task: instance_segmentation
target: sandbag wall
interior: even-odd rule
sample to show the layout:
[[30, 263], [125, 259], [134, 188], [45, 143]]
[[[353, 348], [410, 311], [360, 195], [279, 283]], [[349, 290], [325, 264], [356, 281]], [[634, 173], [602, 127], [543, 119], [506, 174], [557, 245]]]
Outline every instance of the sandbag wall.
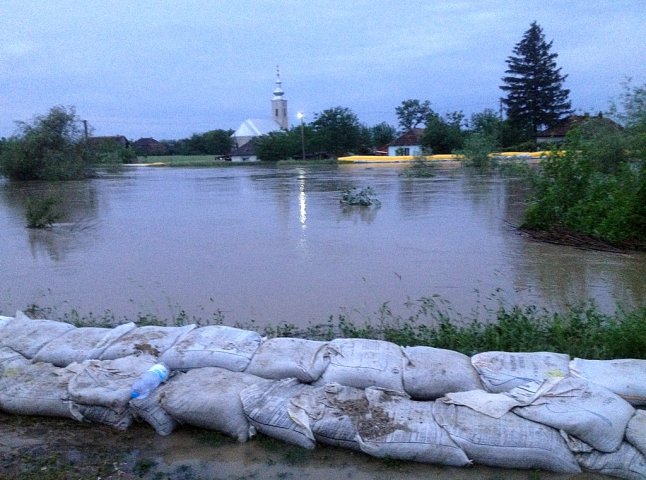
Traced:
[[[646, 479], [646, 360], [597, 360], [571, 359], [565, 354], [486, 352], [469, 357], [453, 351], [427, 347], [401, 347], [386, 341], [359, 339], [337, 339], [327, 342], [288, 338], [263, 339], [257, 333], [225, 326], [139, 327], [131, 323], [112, 328], [78, 327], [50, 320], [31, 320], [19, 311], [15, 317], [0, 317], [0, 410], [13, 414], [54, 416], [105, 424], [124, 431], [136, 420], [148, 422], [159, 435], [168, 435], [182, 423], [222, 432], [240, 441], [247, 441], [256, 431], [305, 448], [314, 448], [317, 443], [340, 446], [374, 456], [454, 466], [476, 463], [490, 466], [574, 473], [584, 470], [629, 479]], [[130, 400], [131, 384], [153, 364], [163, 362], [171, 371], [171, 377], [147, 398]]]

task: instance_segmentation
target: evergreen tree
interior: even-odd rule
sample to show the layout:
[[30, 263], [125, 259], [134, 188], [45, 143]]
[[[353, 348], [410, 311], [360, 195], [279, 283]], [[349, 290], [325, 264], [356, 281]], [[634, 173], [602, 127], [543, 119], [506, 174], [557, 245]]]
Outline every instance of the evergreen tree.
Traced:
[[502, 78], [504, 84], [500, 88], [507, 93], [507, 97], [502, 100], [507, 108], [507, 115], [509, 122], [512, 126], [520, 129], [528, 135], [534, 135], [542, 128], [549, 128], [564, 116], [572, 113], [568, 89], [564, 89], [562, 85], [568, 75], [561, 75], [561, 69], [557, 67], [555, 60], [558, 55], [550, 52], [552, 45], [552, 41], [546, 43], [542, 28], [534, 21], [524, 35], [522, 39], [515, 47], [512, 55], [507, 58], [508, 69], [504, 72], [509, 74]]

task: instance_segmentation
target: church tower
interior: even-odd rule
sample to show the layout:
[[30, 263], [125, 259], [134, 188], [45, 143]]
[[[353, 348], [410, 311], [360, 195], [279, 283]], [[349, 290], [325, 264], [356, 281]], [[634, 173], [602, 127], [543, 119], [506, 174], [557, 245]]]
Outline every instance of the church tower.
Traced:
[[282, 129], [286, 130], [289, 128], [289, 124], [287, 110], [287, 101], [284, 97], [284, 92], [281, 86], [282, 83], [280, 79], [279, 67], [277, 66], [276, 86], [273, 92], [272, 105], [272, 118]]

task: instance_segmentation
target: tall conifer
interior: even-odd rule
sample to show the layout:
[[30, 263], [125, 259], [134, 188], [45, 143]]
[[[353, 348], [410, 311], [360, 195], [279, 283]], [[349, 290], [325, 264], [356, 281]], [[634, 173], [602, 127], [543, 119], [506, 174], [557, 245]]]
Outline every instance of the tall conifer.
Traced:
[[556, 62], [557, 54], [551, 53], [552, 41], [546, 43], [542, 28], [534, 21], [524, 35], [522, 39], [515, 47], [512, 55], [507, 58], [508, 69], [504, 72], [509, 75], [502, 78], [504, 84], [500, 88], [507, 93], [507, 97], [502, 100], [507, 109], [507, 117], [511, 125], [522, 130], [529, 135], [535, 135], [540, 129], [551, 127], [564, 116], [572, 113], [568, 89], [564, 89], [562, 85], [568, 75], [561, 75], [561, 68], [557, 68]]

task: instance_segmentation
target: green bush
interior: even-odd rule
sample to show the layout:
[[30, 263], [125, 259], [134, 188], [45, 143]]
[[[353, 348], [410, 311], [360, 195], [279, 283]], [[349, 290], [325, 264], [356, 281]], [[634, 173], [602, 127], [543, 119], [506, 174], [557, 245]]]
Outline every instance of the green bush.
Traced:
[[370, 187], [366, 187], [360, 190], [356, 189], [349, 189], [342, 192], [340, 203], [345, 206], [371, 206], [380, 207], [382, 202], [376, 197], [376, 192]]
[[26, 204], [26, 208], [27, 228], [44, 228], [49, 227], [54, 223], [60, 219], [60, 215], [55, 211], [58, 203], [54, 197], [49, 196], [42, 198], [28, 198]]

